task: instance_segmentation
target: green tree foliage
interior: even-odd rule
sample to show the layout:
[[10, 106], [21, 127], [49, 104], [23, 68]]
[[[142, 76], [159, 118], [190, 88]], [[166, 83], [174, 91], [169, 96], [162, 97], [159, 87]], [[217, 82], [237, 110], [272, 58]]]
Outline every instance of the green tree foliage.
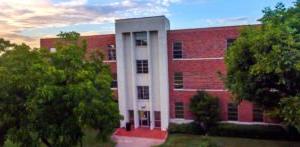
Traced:
[[198, 91], [196, 95], [191, 98], [190, 105], [190, 109], [192, 113], [195, 117], [195, 121], [201, 124], [205, 129], [210, 127], [216, 123], [219, 119], [219, 105], [218, 98], [216, 97], [214, 97], [203, 91]]
[[105, 140], [110, 136], [114, 129], [118, 124], [120, 118], [117, 105], [112, 99], [112, 92], [110, 89], [111, 79], [109, 67], [104, 64], [99, 56], [94, 56], [90, 58], [86, 58], [85, 49], [73, 43], [73, 45], [61, 46], [55, 53], [51, 53], [46, 49], [39, 49], [33, 50], [29, 47], [25, 45], [17, 45], [12, 49], [3, 54], [0, 58], [0, 116], [1, 124], [0, 133], [2, 133], [2, 141], [9, 138], [12, 142], [17, 143], [21, 146], [38, 146], [42, 143], [50, 147], [57, 147], [74, 146], [79, 144], [84, 134], [83, 130], [87, 127], [97, 130], [99, 139]]
[[[280, 106], [288, 107], [288, 105], [279, 105], [282, 98], [294, 99], [300, 92], [300, 1], [298, 0], [293, 7], [287, 8], [282, 4], [278, 4], [274, 10], [267, 8], [263, 11], [265, 14], [261, 20], [262, 25], [254, 27], [248, 27], [244, 28], [240, 36], [228, 50], [225, 58], [228, 71], [227, 75], [225, 79], [225, 84], [230, 91], [234, 94], [236, 99], [245, 99], [256, 103], [270, 110], [272, 109], [283, 108]], [[282, 115], [282, 117], [289, 117], [286, 115]]]
[[5, 40], [2, 38], [0, 38], [0, 52], [6, 51], [7, 50], [12, 47], [16, 45], [7, 40]]
[[294, 126], [300, 131], [300, 98], [299, 96], [294, 96], [296, 97], [291, 97], [282, 99], [280, 103], [280, 109], [281, 107], [279, 114], [283, 116], [284, 121], [293, 126]]

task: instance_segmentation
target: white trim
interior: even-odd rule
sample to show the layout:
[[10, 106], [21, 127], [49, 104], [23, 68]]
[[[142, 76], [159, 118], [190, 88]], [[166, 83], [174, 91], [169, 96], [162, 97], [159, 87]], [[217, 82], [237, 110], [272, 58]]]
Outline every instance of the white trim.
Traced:
[[107, 63], [116, 63], [118, 61], [114, 60], [105, 60], [102, 62]]
[[212, 57], [210, 58], [173, 58], [174, 61], [194, 61], [209, 60], [224, 60], [224, 57]]
[[259, 122], [248, 122], [234, 121], [221, 121], [218, 123], [224, 123], [233, 124], [248, 125], [271, 125], [280, 126], [284, 126], [282, 124], [278, 123], [273, 123]]
[[188, 91], [190, 92], [201, 91], [216, 92], [225, 92], [229, 90], [223, 89], [172, 89], [175, 91], [180, 91], [178, 92], [183, 91], [181, 92]]
[[185, 119], [173, 118], [174, 119], [170, 119], [170, 123], [181, 124], [188, 124], [194, 122], [194, 120]]
[[118, 88], [111, 88], [111, 90], [118, 90]]

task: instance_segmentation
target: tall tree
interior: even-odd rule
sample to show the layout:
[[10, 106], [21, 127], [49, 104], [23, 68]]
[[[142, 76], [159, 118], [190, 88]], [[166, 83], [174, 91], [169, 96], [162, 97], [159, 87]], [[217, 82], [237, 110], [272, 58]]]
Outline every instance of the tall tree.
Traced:
[[[225, 82], [228, 89], [230, 89], [237, 99], [246, 99], [261, 105], [270, 110], [278, 109], [283, 110], [282, 106], [287, 107], [289, 105], [280, 105], [281, 99], [293, 99], [299, 96], [300, 92], [300, 1], [298, 0], [293, 7], [287, 8], [282, 4], [278, 4], [274, 10], [267, 8], [263, 11], [264, 15], [262, 19], [260, 19], [262, 25], [254, 27], [246, 27], [242, 32], [240, 36], [228, 50], [225, 58], [228, 71]], [[280, 115], [287, 120], [288, 115]]]
[[[4, 137], [23, 146], [38, 146], [42, 143], [50, 147], [74, 146], [80, 143], [83, 136], [85, 127], [89, 127], [97, 130], [99, 139], [106, 140], [110, 135], [118, 124], [120, 118], [117, 105], [112, 99], [112, 92], [110, 89], [111, 80], [110, 71], [107, 65], [102, 62], [101, 56], [93, 56], [86, 59], [85, 48], [77, 45], [78, 44], [70, 44], [56, 48], [56, 52], [51, 53], [46, 49], [39, 49], [33, 50], [24, 45], [18, 46], [7, 52], [0, 57], [0, 115], [1, 123], [5, 126]], [[62, 39], [68, 39], [67, 37]]]

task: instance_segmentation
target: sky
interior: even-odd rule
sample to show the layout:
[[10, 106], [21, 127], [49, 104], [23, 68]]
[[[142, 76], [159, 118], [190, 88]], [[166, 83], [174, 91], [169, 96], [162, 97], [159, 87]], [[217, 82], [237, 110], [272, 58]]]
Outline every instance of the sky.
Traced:
[[171, 29], [197, 28], [223, 26], [253, 24], [259, 23], [257, 20], [263, 16], [262, 10], [267, 7], [273, 8], [278, 2], [282, 2], [287, 6], [292, 6], [295, 0], [0, 0], [0, 38], [4, 38], [16, 43], [25, 43], [33, 47], [39, 47], [39, 38], [55, 37], [61, 31], [75, 31], [84, 35], [107, 34], [114, 33], [114, 23], [115, 19], [141, 17], [149, 16], [164, 15], [170, 19]]

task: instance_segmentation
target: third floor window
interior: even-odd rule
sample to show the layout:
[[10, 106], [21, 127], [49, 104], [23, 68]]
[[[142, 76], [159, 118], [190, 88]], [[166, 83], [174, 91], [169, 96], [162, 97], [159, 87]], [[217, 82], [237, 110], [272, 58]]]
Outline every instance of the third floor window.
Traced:
[[108, 59], [111, 60], [116, 60], [116, 50], [114, 45], [108, 45]]
[[183, 53], [182, 55], [183, 50], [182, 47], [182, 43], [180, 42], [174, 42], [173, 45], [173, 58], [183, 58]]
[[136, 32], [135, 35], [135, 42], [136, 46], [147, 46], [147, 32]]

